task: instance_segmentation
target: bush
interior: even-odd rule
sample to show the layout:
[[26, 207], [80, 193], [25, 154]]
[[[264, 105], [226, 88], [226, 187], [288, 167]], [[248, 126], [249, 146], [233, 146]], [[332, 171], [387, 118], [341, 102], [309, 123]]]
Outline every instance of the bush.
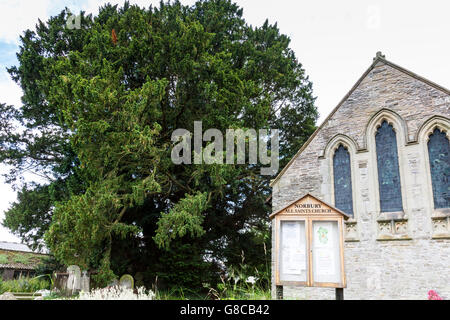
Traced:
[[54, 256], [50, 255], [51, 256], [46, 256], [42, 257], [40, 262], [36, 268], [35, 271], [37, 276], [38, 275], [47, 275], [51, 274], [56, 271], [64, 271], [66, 270], [66, 266], [58, 261], [59, 260], [56, 260]]
[[17, 279], [4, 281], [0, 280], [0, 294], [3, 294], [5, 292], [29, 292], [33, 293], [39, 290], [44, 289], [50, 289], [50, 283], [47, 279], [33, 278], [20, 278], [22, 279]]

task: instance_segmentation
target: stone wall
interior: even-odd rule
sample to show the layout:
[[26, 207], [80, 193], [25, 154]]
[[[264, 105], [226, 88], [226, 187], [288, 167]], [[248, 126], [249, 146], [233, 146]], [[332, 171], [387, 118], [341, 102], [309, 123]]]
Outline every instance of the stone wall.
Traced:
[[[443, 297], [450, 299], [450, 231], [449, 220], [450, 210], [434, 210], [427, 149], [427, 135], [436, 126], [450, 133], [450, 95], [448, 91], [425, 81], [403, 69], [382, 59], [377, 59], [368, 72], [318, 131], [313, 138], [282, 174], [272, 185], [273, 191], [272, 203], [274, 212], [307, 193], [311, 194], [329, 203], [334, 204], [332, 157], [335, 148], [342, 143], [349, 149], [351, 161], [353, 196], [355, 216], [346, 225], [345, 262], [347, 281], [345, 299], [426, 299], [428, 290], [434, 289]], [[388, 214], [380, 212], [375, 147], [375, 130], [384, 119], [391, 123], [396, 131], [402, 192], [403, 212]], [[293, 288], [285, 287], [284, 298], [334, 299], [334, 289], [316, 288]], [[273, 280], [272, 290], [275, 297], [275, 285]]]

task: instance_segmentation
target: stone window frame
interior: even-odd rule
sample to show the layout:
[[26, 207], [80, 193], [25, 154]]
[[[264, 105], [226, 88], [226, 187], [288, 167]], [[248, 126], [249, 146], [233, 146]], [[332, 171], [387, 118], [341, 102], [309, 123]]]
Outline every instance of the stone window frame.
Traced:
[[334, 179], [334, 168], [333, 164], [334, 154], [341, 144], [347, 149], [350, 157], [350, 165], [352, 189], [353, 216], [344, 222], [345, 230], [345, 242], [352, 242], [359, 241], [359, 235], [357, 223], [359, 216], [358, 208], [360, 208], [362, 204], [358, 203], [357, 191], [360, 187], [358, 179], [356, 179], [357, 167], [356, 154], [358, 151], [356, 142], [351, 138], [343, 134], [338, 134], [328, 141], [321, 158], [326, 158], [330, 181], [330, 204], [335, 206]]
[[424, 165], [422, 169], [425, 170], [426, 182], [424, 187], [429, 209], [430, 207], [431, 229], [431, 239], [450, 239], [450, 208], [441, 208], [435, 209], [430, 164], [428, 148], [428, 141], [430, 136], [436, 128], [445, 133], [450, 142], [450, 119], [440, 116], [433, 116], [423, 123], [423, 124], [418, 131], [416, 136], [416, 140], [422, 148], [423, 152], [422, 152], [424, 159]]
[[[369, 153], [368, 165], [371, 179], [370, 177], [374, 198], [374, 202], [377, 226], [377, 240], [383, 241], [386, 240], [411, 240], [408, 219], [408, 214], [409, 210], [408, 205], [407, 192], [405, 185], [407, 175], [406, 168], [401, 164], [406, 163], [406, 147], [408, 143], [408, 131], [406, 123], [400, 115], [389, 109], [382, 109], [375, 113], [368, 122], [365, 133], [366, 143], [366, 149]], [[396, 134], [397, 144], [398, 163], [400, 179], [400, 185], [403, 211], [395, 212], [381, 212], [379, 185], [378, 176], [378, 168], [375, 137], [378, 129], [384, 121], [391, 125]]]

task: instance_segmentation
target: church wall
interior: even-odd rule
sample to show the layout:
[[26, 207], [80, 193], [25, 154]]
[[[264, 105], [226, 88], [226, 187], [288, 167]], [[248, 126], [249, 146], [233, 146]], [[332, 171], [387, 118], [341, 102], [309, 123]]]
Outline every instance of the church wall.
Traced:
[[[450, 95], [382, 62], [378, 62], [291, 165], [273, 185], [272, 205], [275, 212], [308, 192], [328, 203], [334, 204], [332, 161], [333, 148], [342, 143], [348, 148], [351, 160], [354, 216], [346, 225], [345, 261], [347, 287], [344, 291], [346, 299], [426, 299], [428, 290], [434, 289], [443, 297], [450, 299], [450, 243], [449, 210], [434, 210], [426, 146], [426, 131], [438, 124], [449, 132], [450, 124]], [[375, 149], [375, 128], [384, 118], [391, 123], [396, 131], [403, 202], [403, 213], [386, 214], [380, 213], [377, 168]], [[334, 289], [318, 288], [294, 288], [284, 287], [284, 298], [334, 299]], [[275, 285], [273, 280], [272, 290], [275, 295]]]

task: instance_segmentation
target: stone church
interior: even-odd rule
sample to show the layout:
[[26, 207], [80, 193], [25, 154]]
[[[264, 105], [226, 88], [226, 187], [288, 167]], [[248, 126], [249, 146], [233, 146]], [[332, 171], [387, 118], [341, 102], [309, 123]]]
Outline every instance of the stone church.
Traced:
[[[344, 223], [344, 260], [346, 280], [345, 299], [426, 299], [428, 290], [435, 290], [443, 299], [450, 299], [450, 163], [449, 159], [450, 101], [450, 91], [385, 59], [384, 55], [378, 52], [370, 67], [280, 173], [271, 183], [273, 212], [277, 211], [308, 193], [346, 213], [350, 218]], [[335, 299], [335, 291], [331, 288], [284, 286], [283, 293], [284, 299]], [[272, 280], [274, 276], [276, 252], [272, 249]], [[272, 293], [275, 299], [275, 281], [272, 281]]]

